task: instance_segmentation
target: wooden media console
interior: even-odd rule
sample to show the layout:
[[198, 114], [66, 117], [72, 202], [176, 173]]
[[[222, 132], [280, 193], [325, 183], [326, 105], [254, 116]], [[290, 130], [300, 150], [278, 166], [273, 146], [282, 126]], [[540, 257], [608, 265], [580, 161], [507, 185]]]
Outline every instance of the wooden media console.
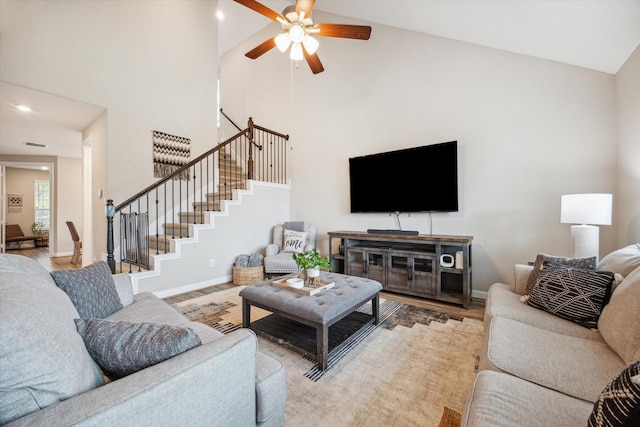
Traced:
[[[472, 287], [471, 244], [473, 237], [469, 236], [423, 235], [376, 233], [353, 231], [334, 231], [328, 233], [333, 271], [338, 273], [369, 278], [381, 282], [384, 290], [459, 304], [469, 308]], [[453, 266], [441, 266], [442, 254], [447, 262], [453, 259]], [[343, 248], [342, 254], [337, 249], [340, 244]], [[456, 253], [461, 252], [462, 259]]]

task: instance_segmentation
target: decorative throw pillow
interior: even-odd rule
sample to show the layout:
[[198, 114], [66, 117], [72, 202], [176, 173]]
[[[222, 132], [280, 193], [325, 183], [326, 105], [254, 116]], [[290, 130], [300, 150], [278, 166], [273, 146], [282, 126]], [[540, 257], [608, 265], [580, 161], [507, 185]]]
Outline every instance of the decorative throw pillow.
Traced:
[[588, 427], [615, 426], [636, 426], [640, 425], [640, 361], [637, 361], [627, 367], [615, 378], [606, 386], [594, 404], [594, 407], [588, 421]]
[[134, 323], [123, 321], [111, 321], [100, 319], [75, 319], [76, 327], [83, 339], [88, 352], [96, 362], [109, 376], [122, 377], [133, 373], [173, 357], [201, 344], [201, 341], [197, 334], [190, 329], [168, 325], [160, 325], [146, 322], [142, 323]]
[[104, 318], [120, 310], [123, 306], [120, 299], [108, 264], [104, 261], [99, 261], [81, 269], [54, 271], [50, 273], [57, 286], [67, 293], [79, 314], [80, 318]]
[[538, 279], [543, 263], [546, 261], [569, 266], [587, 270], [595, 270], [597, 264], [596, 257], [582, 258], [571, 258], [548, 255], [543, 253], [539, 253], [536, 258], [533, 269], [528, 278], [526, 289], [526, 294], [530, 294]]
[[287, 252], [300, 253], [304, 252], [305, 245], [308, 232], [300, 232], [292, 230], [285, 229], [284, 233], [283, 252]]
[[610, 297], [614, 274], [610, 272], [600, 272], [575, 268], [548, 262], [544, 262], [538, 280], [525, 304], [527, 304], [591, 329], [596, 329], [598, 320], [603, 309]]

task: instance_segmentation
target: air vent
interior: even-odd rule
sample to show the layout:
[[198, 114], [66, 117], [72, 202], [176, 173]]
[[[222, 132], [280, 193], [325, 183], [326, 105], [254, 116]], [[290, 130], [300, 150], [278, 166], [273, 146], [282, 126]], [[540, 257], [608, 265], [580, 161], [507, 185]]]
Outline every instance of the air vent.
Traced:
[[48, 146], [47, 144], [43, 144], [31, 142], [25, 141], [24, 144], [26, 146], [28, 146], [40, 148], [47, 148]]

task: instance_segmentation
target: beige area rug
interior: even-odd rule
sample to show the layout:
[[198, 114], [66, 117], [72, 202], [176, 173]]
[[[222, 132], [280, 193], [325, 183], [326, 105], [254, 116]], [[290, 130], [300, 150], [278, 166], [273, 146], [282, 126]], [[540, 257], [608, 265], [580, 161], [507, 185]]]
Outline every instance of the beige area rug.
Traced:
[[[368, 331], [343, 353], [329, 360], [329, 369], [319, 375], [314, 361], [305, 358], [300, 354], [261, 337], [258, 349], [282, 361], [287, 371], [288, 393], [285, 420], [287, 426], [450, 426], [459, 425], [459, 417], [476, 374], [477, 362], [484, 332], [482, 322], [473, 319], [456, 317], [406, 304], [381, 299], [381, 324]], [[238, 295], [243, 285], [173, 304], [176, 308], [193, 320], [208, 324], [221, 331], [228, 332], [241, 327], [241, 299]], [[252, 322], [271, 313], [252, 308]]]

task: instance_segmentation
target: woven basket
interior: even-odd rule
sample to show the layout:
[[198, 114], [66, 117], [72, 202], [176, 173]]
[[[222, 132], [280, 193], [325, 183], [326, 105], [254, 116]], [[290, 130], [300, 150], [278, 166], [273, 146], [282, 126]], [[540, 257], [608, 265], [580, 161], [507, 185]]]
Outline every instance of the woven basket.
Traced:
[[264, 274], [263, 265], [256, 267], [233, 267], [233, 284], [238, 285], [250, 285], [264, 280]]

